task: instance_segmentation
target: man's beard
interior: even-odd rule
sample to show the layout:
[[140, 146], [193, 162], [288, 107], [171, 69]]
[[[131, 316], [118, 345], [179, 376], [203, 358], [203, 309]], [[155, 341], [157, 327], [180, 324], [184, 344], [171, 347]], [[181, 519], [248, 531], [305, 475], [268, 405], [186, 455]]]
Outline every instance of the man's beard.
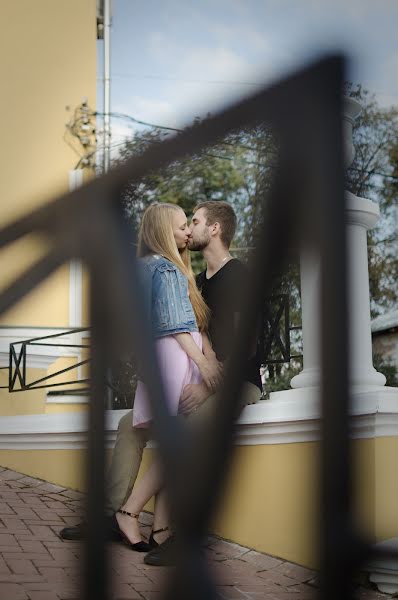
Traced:
[[208, 243], [208, 241], [202, 239], [202, 240], [188, 242], [188, 249], [191, 251], [201, 251], [207, 247]]
[[196, 240], [189, 240], [188, 243], [188, 249], [191, 251], [201, 251], [205, 249], [208, 245], [210, 241], [210, 236], [202, 236], [200, 239]]

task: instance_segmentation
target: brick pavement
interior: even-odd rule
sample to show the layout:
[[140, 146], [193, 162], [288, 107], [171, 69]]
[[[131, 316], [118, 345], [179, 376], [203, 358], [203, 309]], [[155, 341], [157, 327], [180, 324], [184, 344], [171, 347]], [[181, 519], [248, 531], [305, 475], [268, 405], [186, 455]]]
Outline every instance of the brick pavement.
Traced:
[[[81, 493], [35, 479], [0, 467], [0, 600], [72, 600], [81, 598], [80, 573], [82, 549], [82, 543], [62, 541], [57, 535], [65, 525], [72, 525], [80, 521], [82, 512], [81, 502], [84, 497]], [[211, 538], [207, 549], [211, 569], [217, 582], [220, 600], [310, 600], [317, 596], [316, 573], [310, 570], [217, 538]], [[169, 575], [170, 569], [146, 566], [143, 562], [143, 555], [133, 552], [121, 544], [111, 543], [112, 600], [155, 600], [161, 598], [165, 579]], [[371, 589], [359, 586], [356, 591], [359, 600], [378, 600], [386, 596]], [[150, 535], [150, 515], [144, 513], [141, 518], [144, 535]]]

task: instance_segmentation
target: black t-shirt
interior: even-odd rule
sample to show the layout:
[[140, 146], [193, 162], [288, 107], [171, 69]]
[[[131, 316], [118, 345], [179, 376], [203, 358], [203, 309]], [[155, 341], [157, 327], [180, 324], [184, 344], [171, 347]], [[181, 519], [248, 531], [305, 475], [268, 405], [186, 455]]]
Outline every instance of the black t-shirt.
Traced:
[[[236, 325], [234, 321], [236, 313], [240, 311], [241, 303], [241, 294], [245, 291], [246, 268], [238, 259], [231, 259], [209, 279], [206, 278], [206, 270], [196, 276], [196, 282], [206, 303], [211, 311], [209, 326], [209, 336], [218, 360], [222, 361], [227, 358], [234, 344], [234, 336]], [[260, 365], [259, 359], [255, 356], [248, 361], [245, 373], [245, 379], [262, 389], [261, 380], [259, 369]]]

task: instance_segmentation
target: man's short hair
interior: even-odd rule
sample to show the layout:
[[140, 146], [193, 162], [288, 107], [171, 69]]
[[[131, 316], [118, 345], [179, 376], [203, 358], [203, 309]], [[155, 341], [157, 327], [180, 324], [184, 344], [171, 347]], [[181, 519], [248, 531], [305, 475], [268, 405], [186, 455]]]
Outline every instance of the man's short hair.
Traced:
[[194, 209], [194, 213], [199, 209], [204, 208], [206, 212], [206, 225], [211, 225], [216, 222], [220, 223], [221, 229], [220, 238], [223, 243], [229, 248], [236, 231], [237, 221], [236, 215], [232, 206], [228, 202], [222, 201], [204, 201], [197, 204]]

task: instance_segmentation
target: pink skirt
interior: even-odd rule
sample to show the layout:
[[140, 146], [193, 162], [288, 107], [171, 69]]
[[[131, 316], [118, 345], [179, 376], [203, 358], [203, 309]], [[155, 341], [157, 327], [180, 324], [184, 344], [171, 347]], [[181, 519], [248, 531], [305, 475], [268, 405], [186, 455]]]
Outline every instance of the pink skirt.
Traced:
[[[155, 340], [155, 346], [160, 370], [165, 388], [165, 395], [168, 408], [170, 414], [174, 415], [178, 414], [179, 403], [182, 392], [186, 385], [200, 383], [202, 380], [198, 367], [188, 356], [178, 343], [174, 336], [166, 336]], [[152, 419], [149, 396], [146, 384], [139, 379], [137, 386], [135, 397], [133, 413], [133, 427], [148, 427]], [[190, 332], [197, 346], [202, 350], [202, 335], [198, 332]]]

